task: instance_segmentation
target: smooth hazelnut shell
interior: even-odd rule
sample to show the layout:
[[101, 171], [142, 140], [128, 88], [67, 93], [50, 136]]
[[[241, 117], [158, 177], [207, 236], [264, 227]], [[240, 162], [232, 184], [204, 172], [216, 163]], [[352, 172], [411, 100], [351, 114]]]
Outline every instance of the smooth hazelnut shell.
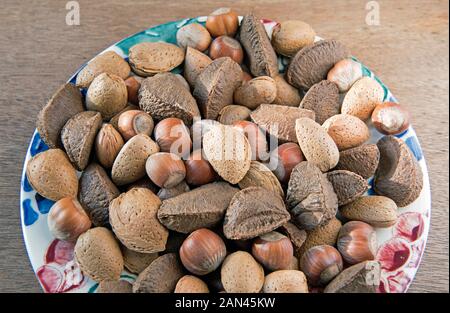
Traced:
[[394, 135], [399, 134], [403, 132], [408, 129], [409, 125], [409, 115], [407, 111], [400, 104], [392, 102], [385, 102], [376, 106], [372, 114], [372, 122], [377, 130], [383, 134], [388, 135]]
[[150, 136], [153, 131], [154, 123], [152, 117], [148, 114], [142, 111], [138, 110], [131, 110], [123, 112], [119, 117], [118, 122], [118, 127], [119, 131], [125, 140], [128, 140], [138, 134], [144, 134]]
[[277, 162], [277, 166], [273, 172], [278, 179], [283, 185], [288, 183], [293, 169], [296, 165], [304, 160], [304, 157], [298, 144], [294, 143], [284, 143], [276, 149], [271, 152], [271, 160], [273, 156]]
[[232, 37], [236, 34], [239, 26], [239, 22], [238, 15], [232, 9], [226, 8], [220, 8], [211, 13], [208, 17], [206, 23], [206, 27], [210, 34], [214, 37], [225, 35]]
[[58, 200], [51, 208], [47, 218], [49, 230], [58, 239], [68, 241], [76, 241], [77, 238], [91, 227], [91, 221], [79, 202], [75, 199], [68, 197]]
[[202, 156], [201, 150], [197, 150], [193, 152], [185, 162], [186, 172], [186, 182], [191, 185], [198, 186], [206, 184], [212, 182], [216, 179], [216, 174], [213, 168], [209, 162]]
[[377, 251], [377, 243], [376, 234], [374, 228], [368, 224], [358, 221], [350, 221], [342, 226], [338, 235], [337, 244], [338, 249], [346, 263], [354, 265], [361, 262], [374, 259]]
[[136, 78], [131, 76], [132, 77], [128, 77], [125, 81], [125, 84], [127, 88], [128, 102], [129, 102], [136, 105], [138, 104], [138, 92], [140, 87], [140, 83]]
[[185, 178], [186, 172], [185, 166], [183, 161], [176, 155], [169, 153], [161, 152], [153, 154], [147, 159], [145, 167], [147, 174], [152, 181], [158, 186], [162, 188], [171, 188], [175, 186], [181, 182]]
[[192, 273], [198, 275], [205, 275], [212, 272], [218, 268], [226, 256], [226, 246], [222, 239], [215, 233], [205, 228], [201, 228], [191, 233], [184, 241], [180, 248], [179, 252], [181, 261], [185, 268]]
[[[154, 137], [160, 148], [161, 152], [168, 152], [173, 153], [181, 157], [187, 155], [190, 151], [192, 146], [192, 142], [190, 136], [189, 131], [182, 120], [177, 118], [167, 118], [157, 123], [154, 130]], [[176, 146], [171, 146], [175, 143], [176, 141]]]
[[325, 285], [329, 282], [341, 272], [343, 268], [343, 260], [338, 250], [332, 246], [328, 245], [319, 245], [311, 248], [304, 253], [300, 261], [300, 268], [308, 278], [308, 282], [316, 286], [320, 286]]
[[248, 121], [237, 121], [232, 124], [234, 128], [242, 132], [248, 140], [251, 148], [252, 154], [252, 160], [265, 160], [268, 156], [268, 150], [266, 137], [264, 133], [255, 123]]
[[254, 240], [252, 247], [252, 253], [256, 260], [257, 260], [265, 267], [270, 270], [280, 270], [289, 268], [293, 255], [293, 247], [291, 241], [285, 236], [277, 232], [270, 232], [270, 233], [260, 236]]
[[236, 63], [241, 64], [243, 60], [244, 56], [242, 47], [238, 41], [230, 37], [226, 36], [220, 36], [212, 41], [209, 51], [209, 54], [212, 60], [222, 57], [229, 57], [235, 61]]

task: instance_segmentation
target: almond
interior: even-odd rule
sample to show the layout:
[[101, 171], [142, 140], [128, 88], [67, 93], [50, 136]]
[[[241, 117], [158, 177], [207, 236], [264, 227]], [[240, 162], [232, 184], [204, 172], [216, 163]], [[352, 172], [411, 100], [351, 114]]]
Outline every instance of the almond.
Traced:
[[243, 105], [247, 107], [252, 110], [257, 108], [261, 104], [268, 104], [272, 103], [275, 99], [277, 94], [276, 84], [274, 80], [270, 77], [266, 76], [262, 76], [251, 79], [250, 81], [245, 82], [235, 90], [234, 95], [234, 101], [236, 104]]
[[97, 158], [102, 165], [104, 167], [108, 169], [112, 167], [115, 159], [124, 144], [124, 140], [118, 131], [110, 124], [103, 124], [96, 137], [95, 142], [95, 150]]
[[340, 208], [339, 210], [343, 217], [352, 220], [362, 221], [371, 225], [374, 227], [381, 227], [381, 228], [393, 226], [397, 220], [397, 206], [395, 202], [389, 198], [382, 196], [363, 196], [348, 204]]
[[367, 141], [370, 137], [370, 132], [367, 126], [363, 121], [356, 117], [351, 115], [343, 114], [340, 114], [332, 116], [323, 123], [322, 128], [323, 126], [336, 144], [339, 150], [344, 150], [356, 147], [362, 144]]

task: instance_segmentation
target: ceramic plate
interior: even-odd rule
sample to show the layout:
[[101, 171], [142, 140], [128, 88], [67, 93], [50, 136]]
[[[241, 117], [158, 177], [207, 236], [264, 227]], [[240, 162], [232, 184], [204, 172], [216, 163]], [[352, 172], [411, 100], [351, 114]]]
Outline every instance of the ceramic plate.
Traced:
[[[27, 251], [34, 271], [41, 285], [45, 292], [96, 292], [97, 284], [83, 275], [77, 265], [73, 260], [73, 244], [54, 239], [47, 228], [47, 213], [54, 202], [40, 196], [28, 183], [25, 173], [26, 164], [31, 157], [40, 152], [49, 149], [40, 138], [39, 134], [35, 131], [33, 135], [26, 155], [21, 184], [20, 197], [21, 222]], [[411, 283], [419, 265], [426, 243], [430, 222], [431, 205], [429, 179], [425, 161], [416, 135], [412, 127], [397, 136], [406, 143], [418, 161], [422, 169], [424, 177], [423, 189], [418, 199], [410, 205], [399, 209], [399, 217], [397, 223], [392, 228], [377, 229], [377, 234], [379, 247], [376, 258], [382, 263], [382, 281], [378, 292], [405, 292]], [[129, 47], [141, 42], [149, 42], [164, 41], [176, 44], [176, 33], [179, 28], [188, 23], [197, 22], [204, 24], [206, 17], [200, 17], [192, 19], [185, 19], [153, 27], [129, 37], [104, 50], [113, 50], [127, 60]], [[364, 75], [375, 78], [383, 88], [385, 93], [384, 97], [385, 101], [397, 102], [389, 90], [373, 72], [361, 64]], [[371, 126], [371, 142], [375, 142], [383, 136]], [[266, 29], [270, 37], [275, 22], [267, 20], [263, 20]], [[123, 272], [121, 277], [125, 280], [133, 281], [136, 276], [127, 272]], [[283, 71], [289, 60], [280, 57], [279, 62], [280, 71]], [[81, 68], [71, 77], [70, 82], [74, 82]], [[368, 194], [373, 194], [373, 189], [369, 188]], [[174, 72], [182, 72], [179, 67]], [[369, 179], [371, 187], [373, 179]]]

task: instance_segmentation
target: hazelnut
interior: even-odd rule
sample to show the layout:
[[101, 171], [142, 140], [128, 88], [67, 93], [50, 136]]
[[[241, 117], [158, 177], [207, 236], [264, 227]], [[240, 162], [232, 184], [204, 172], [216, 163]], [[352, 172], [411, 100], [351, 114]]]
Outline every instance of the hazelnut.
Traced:
[[189, 131], [182, 120], [178, 118], [167, 118], [160, 121], [155, 127], [154, 132], [154, 136], [156, 141], [160, 147], [162, 152], [169, 152], [177, 155], [181, 157], [185, 156], [189, 153], [192, 146], [192, 142], [190, 136]]
[[210, 14], [207, 19], [206, 23], [206, 27], [210, 34], [214, 37], [222, 36], [223, 35], [227, 35], [233, 37], [236, 33], [238, 29], [239, 25], [239, 21], [238, 16], [236, 12], [229, 8], [219, 8]]
[[335, 64], [333, 68], [328, 72], [327, 76], [327, 80], [333, 82], [337, 85], [340, 92], [343, 93], [348, 91], [355, 82], [361, 78], [363, 74], [362, 71], [362, 66], [357, 62], [351, 59], [343, 59]]
[[127, 106], [127, 88], [124, 80], [120, 77], [112, 74], [102, 73], [95, 78], [90, 85], [87, 91], [86, 98], [86, 107], [88, 110], [100, 112], [104, 120], [108, 120]]
[[392, 102], [384, 102], [376, 106], [372, 114], [372, 122], [377, 130], [382, 133], [386, 135], [394, 135], [399, 134], [405, 131], [409, 126], [409, 115], [407, 111], [400, 104]]
[[149, 114], [139, 110], [130, 110], [122, 113], [119, 117], [118, 124], [118, 128], [124, 139], [127, 140], [138, 134], [145, 134], [150, 136], [152, 132], [154, 127], [154, 123], [152, 118]]
[[332, 246], [328, 245], [319, 245], [311, 248], [304, 253], [300, 261], [300, 268], [308, 278], [308, 282], [316, 286], [320, 286], [325, 285], [329, 282], [341, 272], [343, 268], [343, 260], [338, 250]]
[[287, 269], [290, 265], [293, 255], [293, 247], [291, 241], [285, 236], [277, 232], [273, 231], [266, 234], [262, 235], [255, 239], [252, 246], [252, 253], [256, 260], [260, 262], [263, 266], [270, 270], [278, 270]]
[[132, 77], [128, 77], [125, 81], [125, 84], [127, 88], [128, 102], [137, 105], [139, 101], [138, 100], [138, 93], [140, 86], [140, 81], [137, 80], [136, 77], [130, 76]]
[[226, 256], [226, 246], [222, 239], [215, 233], [205, 228], [201, 228], [191, 233], [184, 241], [180, 248], [179, 252], [181, 261], [185, 268], [195, 275], [205, 275], [212, 272], [218, 268]]
[[275, 175], [281, 183], [286, 184], [289, 182], [290, 177], [292, 170], [296, 165], [305, 160], [299, 146], [295, 143], [286, 143], [279, 146], [271, 152], [270, 157], [271, 162], [276, 162], [276, 167], [273, 171]]
[[95, 141], [95, 150], [97, 158], [100, 163], [104, 168], [108, 169], [112, 167], [114, 161], [124, 144], [124, 140], [118, 131], [110, 124], [103, 124], [103, 125], [97, 134]]
[[268, 154], [267, 150], [268, 150], [266, 137], [264, 132], [254, 123], [249, 121], [238, 121], [233, 123], [233, 127], [242, 133], [247, 138], [251, 148], [252, 156], [252, 160], [265, 160], [268, 158]]
[[358, 221], [350, 221], [342, 226], [338, 234], [337, 245], [339, 251], [346, 262], [350, 264], [354, 264], [369, 260], [373, 260], [375, 258], [377, 246], [377, 240], [374, 228], [368, 224]]
[[159, 152], [149, 156], [146, 162], [145, 166], [147, 174], [152, 181], [158, 186], [162, 188], [170, 188], [175, 186], [180, 183], [184, 179], [186, 174], [186, 170], [183, 162], [180, 157], [174, 154], [170, 153], [163, 152]]
[[229, 57], [239, 64], [241, 64], [243, 60], [244, 55], [243, 50], [240, 43], [236, 40], [230, 37], [226, 36], [220, 36], [213, 40], [209, 50], [209, 55], [213, 60], [222, 57]]
[[200, 24], [196, 23], [192, 23], [184, 26], [180, 28], [177, 32], [176, 36], [177, 44], [184, 49], [188, 47], [188, 46], [196, 49], [202, 52], [206, 50], [209, 46], [211, 42], [211, 38], [210, 34], [205, 27]]
[[91, 222], [88, 216], [80, 204], [77, 200], [69, 197], [58, 200], [50, 209], [47, 219], [49, 229], [55, 238], [67, 241], [75, 241], [78, 237], [81, 234], [88, 230], [91, 226]]
[[243, 75], [242, 80], [244, 82], [251, 81], [249, 80], [253, 79], [253, 76], [246, 71], [243, 70], [242, 75]]
[[185, 162], [186, 172], [186, 181], [188, 184], [197, 186], [206, 184], [214, 181], [216, 177], [216, 173], [211, 165], [202, 155], [202, 150], [194, 150], [189, 157]]

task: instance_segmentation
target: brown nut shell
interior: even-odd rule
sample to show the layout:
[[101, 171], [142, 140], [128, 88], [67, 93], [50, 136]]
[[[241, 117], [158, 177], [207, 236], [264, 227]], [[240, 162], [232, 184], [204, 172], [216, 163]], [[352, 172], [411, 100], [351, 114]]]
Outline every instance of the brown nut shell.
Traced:
[[306, 159], [317, 166], [323, 173], [335, 167], [339, 160], [339, 151], [336, 144], [327, 132], [325, 128], [322, 127], [311, 119], [307, 118], [298, 118], [295, 123], [295, 129], [299, 145]]
[[268, 157], [268, 146], [266, 138], [266, 134], [254, 123], [249, 121], [238, 121], [233, 123], [233, 127], [243, 133], [247, 139], [249, 143], [251, 148], [252, 160], [266, 160]]
[[351, 115], [343, 114], [339, 114], [331, 117], [324, 122], [322, 126], [326, 129], [328, 133], [335, 142], [339, 150], [344, 150], [356, 147], [362, 144], [367, 141], [370, 137], [370, 132], [367, 126], [363, 121], [356, 117]]
[[359, 63], [351, 59], [343, 59], [335, 64], [332, 69], [328, 72], [327, 76], [327, 80], [334, 83], [338, 86], [340, 92], [343, 93], [348, 91], [355, 82], [361, 78], [363, 74], [362, 71], [362, 65]]
[[161, 204], [160, 199], [149, 190], [144, 188], [134, 188], [127, 192], [122, 194], [111, 202], [109, 212], [111, 225], [114, 232], [118, 239], [128, 248], [135, 251], [145, 253], [151, 253], [164, 251], [168, 236], [168, 231], [160, 223], [157, 218], [157, 212]]
[[177, 155], [183, 157], [188, 155], [192, 147], [192, 143], [188, 129], [182, 120], [178, 118], [167, 118], [162, 120], [155, 126], [154, 133], [154, 137], [160, 148], [161, 152], [169, 152]]
[[303, 90], [307, 90], [317, 83], [325, 79], [326, 79], [328, 71], [339, 61], [347, 57], [348, 54], [344, 46], [339, 42], [335, 40], [322, 40], [310, 45], [306, 46], [295, 54], [291, 61], [286, 74], [287, 81], [292, 85]]
[[318, 83], [314, 84], [306, 93], [299, 107], [302, 108], [311, 110], [315, 112], [316, 121], [321, 125], [329, 118], [340, 113], [340, 106], [339, 91], [337, 85], [327, 80], [323, 80]]
[[212, 12], [208, 17], [206, 23], [206, 27], [210, 34], [215, 37], [226, 35], [233, 37], [236, 33], [238, 29], [239, 25], [239, 21], [237, 13], [233, 10], [229, 8], [219, 8]]
[[298, 144], [289, 142], [280, 145], [274, 150], [270, 154], [270, 161], [269, 166], [275, 165], [272, 168], [275, 175], [282, 184], [286, 184], [288, 183], [293, 169], [296, 165], [304, 160], [303, 153], [302, 153]]
[[231, 125], [237, 121], [248, 120], [250, 119], [250, 115], [251, 111], [250, 109], [244, 106], [238, 105], [227, 105], [220, 111], [218, 117], [217, 116], [217, 121], [225, 125]]
[[392, 102], [384, 102], [376, 106], [372, 114], [372, 122], [377, 130], [382, 133], [386, 135], [394, 135], [399, 134], [407, 130], [409, 126], [409, 115], [405, 108], [403, 108], [400, 104]]
[[124, 260], [124, 265], [126, 269], [133, 273], [138, 274], [142, 272], [146, 268], [159, 256], [158, 253], [143, 253], [131, 250], [126, 247], [122, 245], [121, 247]]
[[307, 235], [306, 239], [300, 249], [296, 251], [296, 255], [301, 258], [302, 255], [309, 249], [315, 246], [322, 245], [326, 245], [335, 246], [339, 232], [342, 225], [340, 221], [335, 217], [333, 217], [326, 223], [313, 229], [314, 230], [307, 231]]
[[195, 82], [198, 76], [212, 61], [207, 55], [191, 47], [187, 47], [186, 52], [184, 64], [184, 69], [183, 74], [185, 78], [189, 84], [191, 88], [195, 88]]
[[28, 161], [26, 172], [27, 177], [30, 184], [39, 194], [48, 199], [56, 201], [66, 197], [76, 198], [78, 190], [78, 180], [76, 172], [65, 153], [59, 149], [50, 149], [37, 154]]
[[274, 174], [263, 164], [257, 161], [251, 161], [250, 168], [242, 180], [238, 184], [241, 189], [244, 189], [250, 187], [261, 187], [281, 196], [279, 197], [284, 197], [284, 192], [282, 188], [280, 183]]
[[202, 150], [195, 150], [189, 157], [185, 162], [186, 172], [186, 182], [191, 185], [197, 186], [202, 185], [213, 182], [216, 178], [217, 175], [214, 170], [210, 163], [202, 155]]
[[227, 293], [258, 293], [262, 289], [264, 282], [264, 271], [261, 265], [260, 266], [249, 253], [242, 251], [237, 251], [227, 256], [222, 264], [221, 273], [221, 280], [224, 288]]
[[273, 28], [272, 37], [272, 44], [277, 53], [285, 56], [290, 57], [294, 56], [297, 52], [306, 46], [310, 45], [314, 43], [315, 36], [315, 32], [310, 25], [302, 21], [296, 20], [291, 20], [279, 23]]
[[98, 282], [105, 280], [119, 280], [122, 271], [124, 267], [123, 259], [119, 245], [111, 231], [103, 227], [97, 227], [89, 230], [81, 235], [80, 236], [77, 241], [74, 250], [74, 255], [75, 259], [83, 273], [87, 276]]
[[244, 56], [243, 50], [239, 41], [227, 36], [220, 36], [213, 40], [209, 49], [209, 55], [213, 60], [222, 57], [229, 57], [237, 63], [240, 64], [242, 63]]
[[298, 164], [292, 171], [288, 186], [286, 201], [292, 216], [292, 222], [303, 229], [310, 230], [326, 223], [335, 216], [338, 206], [338, 200], [332, 185], [318, 167], [310, 162], [306, 161]]
[[108, 120], [125, 108], [127, 104], [128, 97], [126, 84], [122, 78], [112, 74], [102, 73], [93, 80], [88, 89], [86, 96], [86, 107], [88, 110], [100, 112], [104, 120]]
[[43, 141], [51, 148], [55, 148], [61, 146], [60, 137], [60, 133], [62, 128], [71, 117], [83, 111], [82, 95], [79, 89], [74, 85], [70, 83], [66, 83], [59, 88], [47, 103], [40, 111], [37, 118], [36, 127]]
[[136, 74], [146, 77], [154, 75], [158, 73], [166, 72], [170, 71], [182, 63], [184, 59], [184, 52], [182, 48], [176, 46], [176, 45], [164, 42], [143, 42], [132, 46], [129, 50], [129, 62], [132, 69]]
[[260, 76], [266, 76], [275, 77], [278, 73], [278, 60], [267, 33], [261, 21], [252, 14], [249, 14], [244, 16], [241, 23], [239, 37], [248, 58], [251, 72], [255, 77]]
[[153, 133], [154, 123], [152, 117], [148, 114], [142, 111], [138, 110], [129, 110], [120, 114], [118, 122], [118, 128], [123, 138], [127, 140], [136, 135], [141, 133], [149, 136]]
[[308, 293], [308, 289], [307, 280], [303, 272], [296, 270], [280, 270], [268, 274], [265, 278], [263, 289], [263, 293]]
[[215, 60], [204, 69], [197, 77], [193, 94], [197, 101], [203, 118], [210, 119], [216, 119], [219, 113], [225, 106], [233, 103], [233, 94], [235, 90], [242, 83], [242, 71], [240, 65], [228, 57], [222, 57]]
[[170, 293], [174, 291], [177, 283], [184, 274], [180, 261], [175, 253], [168, 253], [159, 257], [155, 260], [143, 271], [139, 274], [133, 286], [133, 293]]
[[341, 109], [341, 113], [355, 116], [364, 121], [370, 118], [373, 111], [378, 104], [383, 102], [384, 95], [384, 91], [382, 87], [375, 79], [368, 77], [363, 77], [354, 83], [350, 89], [345, 96], [342, 105]]
[[339, 162], [335, 168], [337, 170], [347, 170], [359, 175], [366, 179], [367, 179], [373, 176], [378, 166], [379, 162], [380, 155], [379, 150], [376, 144], [366, 144], [357, 147], [340, 152]]
[[277, 91], [275, 99], [272, 103], [280, 105], [298, 107], [300, 102], [301, 102], [302, 98], [298, 90], [286, 81], [283, 75], [278, 75], [273, 78], [275, 82]]
[[261, 129], [265, 131], [282, 143], [289, 142], [297, 142], [295, 127], [296, 120], [300, 118], [308, 118], [314, 121], [315, 115], [313, 111], [308, 110], [296, 107], [266, 104], [262, 104], [250, 114], [251, 120], [258, 125]]
[[154, 183], [158, 186], [162, 188], [170, 188], [174, 187], [180, 183], [184, 180], [186, 174], [186, 170], [183, 162], [180, 157], [174, 154], [170, 153], [163, 152], [159, 152], [149, 156], [147, 160], [145, 165], [145, 169], [147, 174]]
[[175, 289], [174, 293], [209, 293], [209, 290], [207, 284], [200, 279], [194, 276], [190, 275], [186, 275], [182, 277], [181, 277], [177, 283]]
[[159, 148], [157, 144], [145, 134], [138, 134], [130, 139], [122, 148], [116, 158], [113, 165], [111, 175], [112, 179], [115, 184], [120, 186], [134, 182], [145, 176], [145, 164], [148, 157], [153, 154], [158, 152]]
[[105, 280], [100, 282], [96, 291], [98, 293], [132, 293], [132, 284], [127, 281], [124, 280], [112, 281]]
[[364, 222], [378, 228], [391, 227], [397, 222], [397, 206], [393, 200], [383, 196], [363, 196], [348, 204], [340, 208], [339, 210], [342, 216], [350, 220], [356, 220]]
[[128, 102], [129, 102], [135, 105], [138, 105], [138, 92], [140, 87], [140, 83], [141, 79], [137, 79], [136, 76], [132, 76], [125, 79], [125, 82], [127, 89]]
[[111, 168], [114, 162], [114, 161], [124, 144], [124, 140], [118, 131], [110, 124], [104, 123], [98, 132], [95, 141], [95, 150], [96, 156], [100, 164], [107, 169]]
[[266, 76], [259, 76], [247, 82], [245, 82], [235, 90], [234, 95], [234, 103], [245, 106], [252, 110], [256, 109], [260, 104], [268, 104], [272, 103], [275, 99], [277, 94], [276, 84], [273, 78]]
[[252, 246], [252, 255], [266, 268], [270, 270], [279, 270], [286, 269], [290, 266], [293, 255], [293, 246], [289, 238], [275, 231], [272, 231], [268, 233], [261, 235], [254, 240]]
[[373, 227], [366, 223], [359, 221], [350, 221], [343, 225], [340, 230], [337, 241], [337, 247], [343, 258], [348, 264], [356, 264], [365, 261], [375, 259], [377, 248], [377, 240], [376, 233]]
[[321, 246], [316, 246], [309, 249], [305, 252], [300, 260], [300, 268], [306, 275], [310, 284], [316, 286], [320, 286], [325, 285], [329, 282], [341, 272], [343, 268], [343, 260], [338, 250], [332, 246], [328, 245], [319, 245]]
[[143, 80], [139, 93], [139, 105], [142, 110], [149, 114], [157, 121], [170, 117], [181, 118], [186, 125], [191, 125], [195, 117], [199, 117], [200, 113], [196, 102], [189, 91], [180, 79], [175, 74], [169, 73], [161, 73]]
[[182, 48], [192, 47], [193, 48], [203, 52], [208, 48], [211, 42], [211, 38], [210, 34], [205, 27], [200, 24], [196, 23], [193, 23], [182, 26], [184, 27], [179, 28], [176, 34], [177, 45]]
[[120, 193], [118, 189], [111, 180], [105, 170], [99, 165], [95, 163], [91, 163], [83, 172], [79, 180], [79, 190], [78, 197], [81, 204], [95, 226], [100, 226], [109, 227], [109, 206], [111, 201], [120, 195]]
[[307, 238], [307, 234], [305, 230], [299, 228], [294, 224], [291, 222], [287, 222], [281, 226], [281, 227], [277, 230], [282, 233], [288, 237], [292, 243], [294, 248], [294, 252], [301, 248]]
[[92, 111], [85, 111], [79, 113], [68, 120], [61, 132], [61, 140], [68, 156], [70, 160], [78, 170], [84, 170], [88, 164], [96, 136], [102, 124], [102, 119], [100, 113]]
[[172, 198], [186, 192], [190, 191], [190, 189], [186, 182], [187, 181], [183, 181], [176, 185], [176, 186], [169, 188], [162, 188], [157, 192], [157, 196], [162, 200], [164, 200]]
[[339, 206], [347, 204], [357, 199], [361, 196], [368, 190], [369, 186], [367, 182], [364, 178], [357, 174], [349, 171], [343, 170], [334, 170], [326, 174], [328, 179], [331, 183], [336, 194], [338, 199], [338, 204]]
[[279, 227], [288, 221], [290, 217], [283, 200], [280, 196], [261, 187], [250, 187], [236, 193], [231, 200], [225, 215], [223, 230], [226, 238], [234, 240], [245, 239], [250, 239], [269, 232]]
[[374, 177], [374, 189], [377, 194], [389, 197], [396, 202], [399, 207], [404, 207], [412, 203], [418, 198], [423, 187], [423, 174], [420, 166], [415, 157], [404, 141], [398, 138], [390, 135], [384, 137], [378, 141], [377, 145], [380, 152], [380, 160], [379, 165]]

